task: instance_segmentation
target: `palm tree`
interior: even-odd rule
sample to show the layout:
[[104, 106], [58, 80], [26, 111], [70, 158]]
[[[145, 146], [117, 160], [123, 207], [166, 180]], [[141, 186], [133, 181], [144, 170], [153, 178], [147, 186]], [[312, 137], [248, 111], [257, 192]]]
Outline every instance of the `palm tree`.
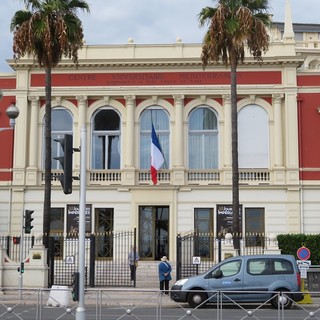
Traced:
[[21, 0], [24, 2], [26, 9], [17, 11], [12, 18], [10, 28], [14, 32], [13, 41], [13, 47], [14, 57], [17, 59], [31, 53], [37, 61], [40, 67], [45, 68], [45, 97], [46, 101], [45, 110], [45, 185], [44, 196], [43, 225], [44, 241], [47, 248], [48, 243], [48, 237], [50, 233], [51, 188], [51, 159], [52, 155], [51, 142], [51, 74], [52, 70], [61, 61], [62, 57], [67, 57], [77, 64], [78, 60], [78, 50], [83, 46], [83, 30], [81, 21], [76, 14], [78, 9], [89, 12], [89, 6], [85, 0]]
[[[232, 196], [233, 218], [233, 233], [241, 233], [239, 221], [239, 177], [238, 154], [238, 135], [237, 102], [237, 68], [239, 63], [244, 61], [246, 46], [251, 54], [260, 64], [262, 61], [262, 54], [268, 50], [269, 42], [268, 32], [266, 27], [270, 24], [270, 17], [267, 13], [268, 7], [268, 0], [217, 0], [217, 7], [204, 7], [199, 14], [199, 18], [200, 26], [208, 25], [209, 27], [204, 37], [201, 56], [203, 67], [204, 68], [211, 64], [218, 63], [220, 58], [227, 68], [230, 64], [231, 82], [231, 108], [232, 138]], [[239, 248], [239, 241], [235, 241], [235, 248]]]

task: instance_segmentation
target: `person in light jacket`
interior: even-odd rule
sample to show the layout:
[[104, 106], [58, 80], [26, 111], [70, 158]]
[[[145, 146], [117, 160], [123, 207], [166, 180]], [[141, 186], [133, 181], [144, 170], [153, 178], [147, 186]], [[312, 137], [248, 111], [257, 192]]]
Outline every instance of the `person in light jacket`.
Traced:
[[158, 271], [160, 284], [160, 290], [163, 291], [164, 289], [164, 293], [167, 294], [169, 293], [169, 282], [172, 278], [171, 279], [171, 274], [172, 268], [166, 256], [161, 257], [161, 261], [158, 267]]

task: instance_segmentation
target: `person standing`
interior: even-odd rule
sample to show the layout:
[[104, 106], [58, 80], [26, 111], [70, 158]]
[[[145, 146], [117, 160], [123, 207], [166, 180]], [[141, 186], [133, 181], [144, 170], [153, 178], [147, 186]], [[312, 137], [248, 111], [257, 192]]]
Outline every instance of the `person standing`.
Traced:
[[158, 271], [160, 284], [160, 290], [163, 291], [164, 289], [164, 293], [167, 294], [169, 293], [169, 282], [172, 278], [171, 279], [171, 274], [172, 268], [166, 256], [161, 257], [161, 261], [158, 267]]
[[128, 261], [130, 269], [130, 273], [131, 281], [134, 281], [136, 277], [136, 270], [138, 265], [139, 255], [134, 246], [131, 246], [131, 250], [128, 255]]

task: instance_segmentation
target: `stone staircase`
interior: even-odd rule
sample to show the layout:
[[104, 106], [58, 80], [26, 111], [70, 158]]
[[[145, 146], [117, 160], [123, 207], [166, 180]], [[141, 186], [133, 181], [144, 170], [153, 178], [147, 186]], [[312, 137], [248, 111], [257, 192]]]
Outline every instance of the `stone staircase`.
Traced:
[[[136, 278], [136, 287], [139, 288], [154, 289], [158, 289], [159, 287], [158, 266], [160, 262], [158, 261], [139, 261], [139, 265], [137, 269]], [[176, 271], [175, 266], [174, 264], [170, 262], [170, 263], [172, 267], [172, 271], [171, 275], [172, 279], [170, 282], [170, 288], [176, 280]]]

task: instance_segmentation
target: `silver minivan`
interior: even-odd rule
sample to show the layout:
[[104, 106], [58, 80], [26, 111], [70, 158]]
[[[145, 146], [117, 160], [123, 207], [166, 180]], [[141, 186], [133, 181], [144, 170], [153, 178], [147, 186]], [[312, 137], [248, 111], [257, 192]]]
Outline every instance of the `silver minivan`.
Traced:
[[276, 292], [281, 292], [288, 297], [282, 300], [283, 307], [287, 309], [291, 307], [292, 301], [302, 301], [303, 295], [300, 291], [300, 275], [295, 258], [291, 255], [256, 255], [254, 256], [239, 256], [230, 258], [221, 262], [213, 267], [203, 274], [184, 279], [179, 280], [172, 286], [170, 296], [172, 300], [179, 302], [188, 302], [192, 308], [203, 306], [208, 302], [215, 302], [217, 292], [223, 292], [222, 296], [225, 301], [246, 302], [257, 302], [262, 303], [269, 300], [274, 307], [278, 307], [278, 300], [279, 294]]

